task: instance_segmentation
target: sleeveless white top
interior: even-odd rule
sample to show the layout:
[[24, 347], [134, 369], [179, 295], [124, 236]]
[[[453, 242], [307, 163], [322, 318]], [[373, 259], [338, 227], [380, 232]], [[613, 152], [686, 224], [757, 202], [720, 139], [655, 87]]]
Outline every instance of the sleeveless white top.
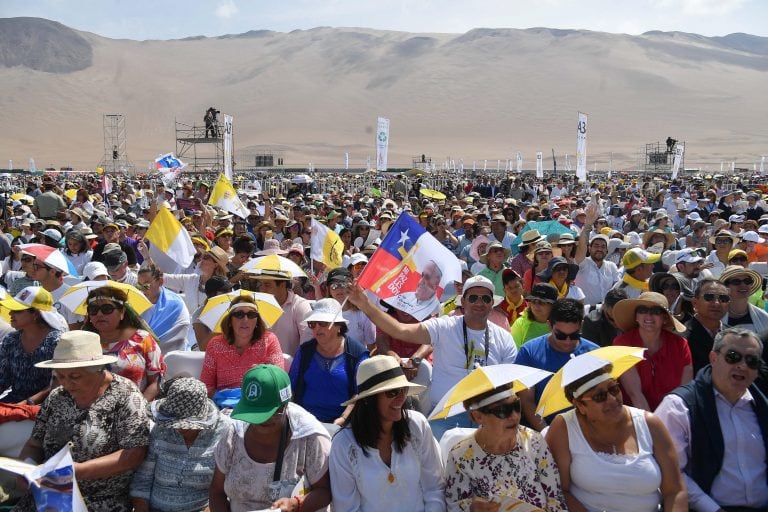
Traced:
[[611, 454], [593, 451], [582, 432], [574, 409], [562, 414], [567, 426], [571, 456], [570, 477], [571, 481], [570, 492], [591, 512], [611, 511], [636, 512], [646, 512], [657, 511], [662, 499], [659, 490], [661, 482], [661, 471], [653, 455], [653, 441], [646, 422], [643, 410], [628, 407], [633, 421], [639, 452], [635, 454]]

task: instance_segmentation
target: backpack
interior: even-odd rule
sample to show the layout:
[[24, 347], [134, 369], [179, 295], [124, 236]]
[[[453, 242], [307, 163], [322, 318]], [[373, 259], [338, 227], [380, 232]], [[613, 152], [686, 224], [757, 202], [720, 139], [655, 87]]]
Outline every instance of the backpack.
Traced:
[[[348, 392], [350, 398], [354, 396], [356, 392], [356, 386], [355, 369], [361, 357], [368, 354], [368, 349], [361, 342], [345, 336], [344, 345], [344, 356], [346, 373], [348, 377]], [[293, 398], [294, 402], [300, 404], [303, 398], [306, 387], [304, 375], [310, 364], [313, 358], [317, 348], [317, 340], [313, 339], [300, 345], [300, 361]]]

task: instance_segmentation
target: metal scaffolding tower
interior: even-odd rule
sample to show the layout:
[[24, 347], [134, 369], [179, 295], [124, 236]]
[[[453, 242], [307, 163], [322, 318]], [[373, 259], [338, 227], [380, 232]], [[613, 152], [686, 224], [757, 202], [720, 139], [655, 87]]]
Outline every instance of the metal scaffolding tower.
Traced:
[[103, 121], [104, 145], [104, 153], [101, 161], [99, 165], [104, 171], [112, 174], [128, 172], [132, 168], [132, 164], [128, 158], [126, 150], [126, 145], [127, 141], [125, 123], [125, 115], [121, 114], [103, 114]]
[[223, 131], [224, 127], [222, 121], [217, 123], [212, 137], [207, 137], [206, 126], [190, 125], [175, 121], [176, 141], [176, 156], [187, 163], [189, 167], [184, 172], [219, 172], [224, 170], [224, 144]]

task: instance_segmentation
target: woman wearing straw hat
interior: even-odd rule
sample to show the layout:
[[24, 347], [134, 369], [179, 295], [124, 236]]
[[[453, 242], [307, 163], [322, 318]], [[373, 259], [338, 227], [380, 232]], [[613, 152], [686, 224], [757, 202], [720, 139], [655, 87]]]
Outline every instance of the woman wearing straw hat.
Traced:
[[521, 425], [521, 403], [511, 384], [506, 384], [463, 401], [464, 408], [469, 411], [470, 417], [479, 427], [474, 434], [460, 441], [449, 452], [446, 465], [446, 498], [448, 511], [487, 510], [479, 507], [501, 503], [502, 510], [511, 505], [510, 500], [517, 505], [509, 510], [564, 511], [568, 510], [560, 486], [560, 480], [557, 467], [542, 434]]
[[719, 281], [729, 289], [730, 299], [728, 306], [728, 312], [722, 321], [725, 326], [739, 326], [760, 333], [768, 329], [768, 313], [748, 302], [750, 297], [758, 291], [762, 291], [762, 276], [756, 271], [736, 265], [728, 265], [720, 274]]
[[642, 347], [646, 348], [646, 359], [620, 377], [626, 398], [634, 407], [651, 411], [657, 407], [665, 395], [679, 386], [693, 379], [692, 358], [687, 340], [677, 333], [685, 332], [685, 327], [670, 313], [668, 301], [664, 295], [654, 292], [644, 292], [636, 299], [626, 299], [618, 302], [612, 310], [616, 324], [623, 333], [614, 340], [613, 345]]
[[239, 296], [234, 299], [221, 320], [221, 334], [213, 337], [207, 342], [200, 379], [206, 386], [210, 397], [222, 390], [239, 390], [244, 375], [252, 367], [259, 364], [270, 364], [284, 368], [284, 358], [278, 338], [266, 326], [260, 315], [258, 306], [250, 296]]
[[532, 290], [534, 284], [541, 282], [537, 276], [540, 273], [546, 270], [550, 261], [554, 255], [552, 247], [549, 242], [539, 242], [533, 251], [534, 254], [531, 268], [524, 273], [523, 278], [523, 283], [525, 291], [528, 293]]
[[[310, 512], [324, 509], [331, 501], [328, 471], [328, 456], [330, 448], [330, 437], [326, 429], [309, 413], [291, 401], [291, 385], [288, 375], [281, 369], [273, 365], [258, 365], [245, 374], [241, 388], [241, 398], [232, 412], [233, 426], [215, 448], [214, 455], [216, 467], [210, 489], [210, 512], [241, 512], [274, 508], [286, 512]], [[295, 497], [290, 497], [299, 484], [304, 490]]]
[[231, 424], [229, 417], [221, 413], [208, 397], [205, 385], [197, 379], [186, 377], [179, 377], [164, 383], [165, 397], [150, 403], [149, 411], [155, 424], [151, 432], [147, 457], [135, 473], [130, 488], [130, 493], [135, 512], [148, 512], [152, 510], [202, 511], [208, 507], [209, 491], [215, 468], [213, 453], [218, 442], [228, 434]]
[[584, 374], [565, 387], [565, 397], [575, 408], [555, 417], [545, 437], [559, 469], [562, 488], [569, 511], [589, 511], [656, 512], [661, 505], [664, 511], [684, 512], [688, 510], [687, 497], [671, 436], [659, 418], [646, 411], [624, 405], [619, 384], [611, 374], [612, 366], [608, 365]]
[[87, 313], [83, 330], [95, 332], [100, 336], [103, 352], [115, 356], [116, 361], [112, 368], [117, 374], [134, 382], [148, 400], [152, 400], [158, 395], [160, 379], [165, 372], [165, 365], [161, 351], [157, 342], [149, 327], [130, 305], [127, 293], [123, 290], [106, 285], [102, 287], [92, 289], [87, 296]]
[[52, 355], [62, 332], [67, 330], [66, 321], [55, 309], [53, 299], [50, 293], [41, 287], [26, 287], [14, 297], [8, 297], [0, 302], [0, 306], [10, 310], [11, 326], [15, 330], [4, 337], [0, 343], [0, 390], [11, 390], [0, 399], [4, 403], [23, 403], [34, 405], [42, 403], [50, 389], [51, 370], [35, 367], [36, 363], [49, 359]]
[[[53, 389], [41, 408], [31, 436], [18, 456], [23, 460], [30, 459], [39, 465], [69, 444], [79, 487], [88, 510], [100, 512], [128, 512], [132, 510], [129, 494], [129, 487], [134, 470], [140, 465], [145, 456], [149, 438], [149, 419], [146, 413], [146, 402], [138, 389], [132, 382], [108, 371], [105, 366], [117, 363], [117, 357], [103, 354], [98, 334], [86, 331], [72, 331], [63, 333], [51, 359], [36, 364], [41, 368], [51, 369], [60, 386]], [[13, 510], [32, 511], [37, 510], [29, 493]]]
[[357, 373], [358, 394], [343, 405], [354, 405], [348, 425], [333, 438], [329, 463], [332, 486], [333, 504], [335, 510], [359, 510], [370, 512], [398, 510], [418, 511], [445, 511], [445, 504], [443, 492], [442, 465], [438, 446], [425, 417], [420, 413], [402, 408], [408, 395], [420, 393], [424, 388], [407, 380], [397, 360], [389, 356], [373, 356], [361, 364]]
[[369, 357], [367, 347], [357, 340], [348, 335], [348, 321], [344, 316], [341, 306], [335, 298], [325, 298], [312, 304], [312, 310], [303, 321], [312, 331], [313, 338], [300, 346], [291, 365], [290, 373], [294, 396], [294, 401], [303, 407], [323, 423], [331, 423], [341, 426], [347, 422], [352, 408], [339, 405], [351, 398], [357, 392], [354, 377], [361, 362]]

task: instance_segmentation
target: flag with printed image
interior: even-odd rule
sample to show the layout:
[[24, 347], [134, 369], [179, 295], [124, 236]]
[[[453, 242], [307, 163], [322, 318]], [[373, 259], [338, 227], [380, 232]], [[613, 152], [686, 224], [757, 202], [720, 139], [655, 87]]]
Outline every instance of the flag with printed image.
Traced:
[[149, 227], [144, 238], [149, 241], [149, 253], [151, 258], [164, 273], [173, 273], [178, 267], [185, 268], [191, 265], [196, 252], [189, 234], [179, 221], [164, 205], [159, 210]]
[[238, 216], [244, 219], [248, 217], [249, 211], [240, 199], [237, 194], [229, 179], [222, 173], [212, 189], [208, 204], [222, 209], [228, 212]]
[[329, 270], [343, 266], [342, 262], [344, 245], [338, 234], [313, 218], [311, 225], [311, 246], [310, 255], [313, 260], [322, 262]]
[[358, 280], [359, 284], [390, 305], [407, 313], [420, 321], [431, 315], [439, 308], [442, 292], [448, 284], [454, 281], [461, 281], [461, 268], [459, 261], [451, 251], [444, 246], [412, 217], [406, 213], [402, 213], [397, 219], [361, 274]]
[[170, 185], [174, 181], [176, 180], [181, 172], [187, 165], [177, 158], [175, 157], [173, 153], [169, 153], [159, 156], [155, 161], [155, 168], [161, 174], [161, 179], [166, 186]]

